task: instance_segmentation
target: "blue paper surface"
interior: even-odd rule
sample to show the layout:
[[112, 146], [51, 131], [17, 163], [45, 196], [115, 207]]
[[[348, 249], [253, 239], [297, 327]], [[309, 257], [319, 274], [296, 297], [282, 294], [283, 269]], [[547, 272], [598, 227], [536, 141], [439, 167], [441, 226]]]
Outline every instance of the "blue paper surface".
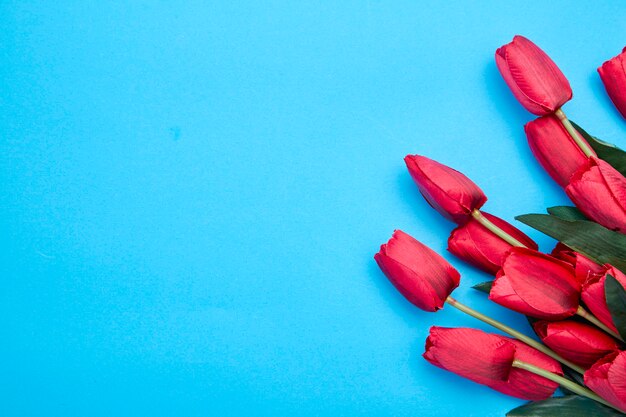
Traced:
[[[574, 3], [569, 2], [345, 1], [336, 2], [146, 1], [108, 2], [55, 0], [0, 2], [0, 172], [1, 178], [0, 233], [0, 414], [4, 416], [497, 416], [522, 403], [429, 365], [421, 357], [429, 325], [486, 327], [450, 308], [433, 315], [418, 310], [403, 299], [378, 270], [372, 256], [398, 227], [440, 252], [462, 272], [462, 284], [454, 296], [529, 333], [525, 319], [491, 303], [469, 287], [490, 277], [454, 259], [444, 248], [452, 226], [422, 200], [403, 163], [404, 155], [417, 152], [459, 169], [475, 181], [490, 198], [484, 209], [512, 222], [513, 216], [568, 202], [564, 194], [539, 167], [527, 147], [522, 125], [533, 118], [516, 102], [496, 70], [493, 51], [519, 33], [533, 39], [556, 61], [573, 85], [574, 99], [563, 110], [592, 134], [626, 148], [626, 126], [604, 92], [595, 68], [626, 46], [624, 2]], [[521, 225], [547, 251], [554, 243]]]

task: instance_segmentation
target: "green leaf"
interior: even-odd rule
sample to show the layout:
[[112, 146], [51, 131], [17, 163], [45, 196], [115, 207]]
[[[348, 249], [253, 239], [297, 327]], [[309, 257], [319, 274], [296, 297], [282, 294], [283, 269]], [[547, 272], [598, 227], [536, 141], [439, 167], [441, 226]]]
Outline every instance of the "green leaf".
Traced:
[[493, 281], [486, 281], [472, 286], [472, 288], [485, 293], [489, 294], [490, 291], [493, 285]]
[[607, 275], [605, 282], [605, 295], [608, 308], [611, 313], [611, 316], [620, 336], [626, 339], [626, 291], [619, 281], [610, 275]]
[[624, 416], [624, 414], [584, 397], [571, 395], [573, 396], [569, 396], [550, 398], [546, 400], [529, 403], [516, 408], [508, 412], [505, 416], [512, 417], [613, 417]]
[[601, 264], [608, 263], [626, 273], [626, 235], [612, 231], [594, 222], [581, 220], [569, 221], [550, 215], [538, 214], [527, 214], [515, 217], [521, 222], [552, 237], [578, 252]]
[[547, 209], [548, 213], [552, 215], [568, 221], [583, 220], [589, 220], [585, 216], [580, 210], [575, 207], [571, 206], [555, 206]]
[[615, 145], [607, 143], [589, 135], [586, 131], [572, 121], [574, 126], [587, 141], [599, 157], [607, 162], [626, 177], [626, 152]]

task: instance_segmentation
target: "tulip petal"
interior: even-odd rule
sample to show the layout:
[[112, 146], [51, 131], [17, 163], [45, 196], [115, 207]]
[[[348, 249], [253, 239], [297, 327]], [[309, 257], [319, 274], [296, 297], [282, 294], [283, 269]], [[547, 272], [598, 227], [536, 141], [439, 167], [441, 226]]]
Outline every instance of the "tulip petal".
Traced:
[[579, 169], [574, 175], [565, 190], [569, 197], [586, 216], [609, 229], [626, 232], [626, 178], [606, 162], [593, 156], [587, 164]]
[[572, 250], [560, 242], [559, 241], [551, 253], [552, 256], [569, 263], [575, 268], [575, 274], [577, 279], [581, 284], [581, 285], [588, 281], [593, 276], [602, 276], [607, 269], [601, 265], [599, 265], [585, 256]]
[[608, 377], [611, 382], [612, 388], [619, 397], [622, 398], [622, 402], [626, 404], [626, 355], [622, 353], [622, 354], [617, 355], [611, 367], [608, 372]]
[[391, 282], [409, 301], [425, 311], [436, 311], [442, 308], [446, 299], [459, 284], [461, 275], [444, 259], [429, 248], [402, 231], [396, 230], [391, 238], [387, 243], [382, 245], [380, 250], [374, 257], [379, 266]]
[[[413, 271], [391, 258], [377, 254], [375, 258], [382, 270], [392, 283], [408, 301], [414, 304], [422, 310], [434, 312], [442, 308], [445, 301], [438, 297], [436, 291], [429, 282], [422, 279]], [[400, 275], [404, 279], [395, 279]]]
[[469, 220], [471, 211], [480, 208], [488, 199], [478, 186], [462, 173], [440, 163], [420, 155], [407, 155], [404, 160], [411, 175], [423, 196], [432, 207], [445, 217], [459, 224], [464, 223]]
[[533, 154], [544, 169], [560, 186], [564, 187], [568, 185], [570, 180], [574, 173], [587, 163], [588, 158], [583, 152], [563, 126], [556, 116], [552, 115], [548, 115], [536, 119], [528, 123], [524, 127], [529, 145]]
[[623, 206], [626, 201], [626, 178], [608, 163], [602, 160], [598, 159], [597, 162], [598, 169], [612, 196], [616, 202], [622, 209], [622, 211], [626, 213], [626, 208]]
[[598, 68], [598, 72], [608, 94], [618, 111], [626, 118], [626, 47], [623, 52], [604, 63], [601, 67]]
[[556, 320], [568, 317], [575, 313], [579, 305], [580, 290], [581, 286], [575, 276], [575, 272], [571, 265], [547, 255], [525, 248], [513, 248], [504, 260], [502, 268], [496, 276], [489, 298], [495, 302], [509, 308], [532, 317]]
[[[448, 250], [455, 255], [467, 262], [472, 264], [489, 273], [494, 274], [500, 269], [503, 260], [505, 256], [512, 247], [510, 244], [494, 234], [476, 220], [472, 218], [465, 224], [460, 226], [453, 230], [448, 240]], [[510, 235], [530, 248], [537, 249], [537, 244], [525, 234], [506, 221], [490, 214], [486, 212], [482, 211], [483, 216]]]
[[546, 345], [563, 357], [583, 367], [588, 368], [598, 360], [610, 353], [618, 350], [619, 346], [615, 340], [604, 332], [593, 326], [575, 321], [571, 320], [566, 320], [559, 322], [555, 322], [541, 321], [535, 322], [533, 326], [537, 334]]
[[626, 409], [626, 351], [620, 351], [622, 352], [610, 354], [596, 362], [584, 375], [584, 381], [587, 386], [607, 401], [623, 409]]
[[514, 344], [507, 339], [496, 335], [486, 333], [475, 329], [463, 328], [446, 328], [433, 326], [430, 330], [430, 334], [426, 342], [426, 350], [422, 357], [434, 365], [462, 376], [480, 384], [489, 385], [507, 382], [516, 349]]
[[605, 293], [605, 283], [607, 275], [612, 275], [621, 285], [626, 287], [626, 275], [616, 268], [606, 264], [604, 274], [591, 276], [583, 286], [582, 290], [581, 299], [594, 316], [613, 331], [617, 332], [611, 313], [607, 305]]
[[515, 96], [526, 109], [532, 113], [540, 116], [551, 113], [558, 109], [572, 97], [572, 91], [568, 81], [553, 61], [536, 45], [526, 38], [518, 35], [514, 37], [512, 42], [496, 50], [496, 64], [507, 84]]
[[613, 322], [610, 311], [607, 306], [604, 291], [605, 276], [597, 279], [592, 279], [587, 282], [583, 290], [581, 299], [585, 304], [594, 316], [613, 331], [618, 332]]

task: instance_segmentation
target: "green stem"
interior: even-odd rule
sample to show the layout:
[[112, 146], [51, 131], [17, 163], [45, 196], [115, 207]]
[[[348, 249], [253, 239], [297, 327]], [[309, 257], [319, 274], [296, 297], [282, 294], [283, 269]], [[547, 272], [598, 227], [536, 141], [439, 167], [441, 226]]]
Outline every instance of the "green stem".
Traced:
[[624, 339], [617, 333], [612, 330], [600, 321], [594, 316], [590, 313], [586, 311], [583, 307], [579, 306], [579, 307], [576, 313], [579, 316], [585, 319], [595, 325], [620, 341], [624, 342]]
[[473, 218], [490, 231], [513, 246], [522, 247], [528, 247], [522, 243], [518, 240], [486, 218], [478, 209], [474, 209], [471, 214]]
[[522, 369], [550, 380], [575, 393], [584, 396], [623, 413], [626, 411], [620, 409], [606, 401], [587, 388], [577, 384], [559, 375], [536, 366], [529, 363], [523, 362], [518, 360], [514, 360], [512, 366], [517, 368]]
[[459, 302], [450, 296], [445, 300], [448, 304], [471, 316], [488, 324], [504, 332], [526, 344], [540, 351], [565, 365], [579, 373], [584, 374], [585, 370], [579, 366], [565, 359], [544, 345], [520, 332], [471, 308]]
[[595, 152], [593, 151], [580, 134], [574, 127], [561, 109], [556, 109], [555, 114], [564, 127], [575, 142], [584, 154], [588, 157], [595, 156]]

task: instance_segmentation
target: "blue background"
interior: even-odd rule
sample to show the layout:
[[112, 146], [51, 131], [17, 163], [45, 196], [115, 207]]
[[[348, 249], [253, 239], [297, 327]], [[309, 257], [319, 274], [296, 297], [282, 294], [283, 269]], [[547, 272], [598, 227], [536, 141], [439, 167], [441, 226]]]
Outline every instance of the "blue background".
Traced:
[[[492, 304], [468, 287], [490, 277], [457, 261], [444, 251], [452, 226], [422, 201], [401, 160], [407, 152], [424, 154], [465, 172], [491, 197], [485, 209], [511, 221], [515, 215], [567, 202], [563, 193], [538, 166], [527, 147], [522, 125], [533, 117], [515, 101], [497, 72], [492, 54], [518, 32], [531, 38], [549, 53], [571, 81], [575, 98], [563, 108], [570, 117], [599, 137], [626, 147], [626, 125], [606, 97], [595, 68], [626, 45], [625, 7], [622, 2], [483, 2], [370, 2], [104, 1], [0, 1], [0, 244], [0, 413], [4, 416], [241, 416], [246, 415], [497, 416], [522, 403], [430, 366], [420, 357], [429, 325], [486, 327], [450, 308], [433, 315], [417, 310], [401, 297], [378, 270], [372, 256], [398, 227], [443, 253], [464, 275], [456, 297], [527, 332], [525, 320]], [[523, 227], [548, 251], [553, 242]]]

